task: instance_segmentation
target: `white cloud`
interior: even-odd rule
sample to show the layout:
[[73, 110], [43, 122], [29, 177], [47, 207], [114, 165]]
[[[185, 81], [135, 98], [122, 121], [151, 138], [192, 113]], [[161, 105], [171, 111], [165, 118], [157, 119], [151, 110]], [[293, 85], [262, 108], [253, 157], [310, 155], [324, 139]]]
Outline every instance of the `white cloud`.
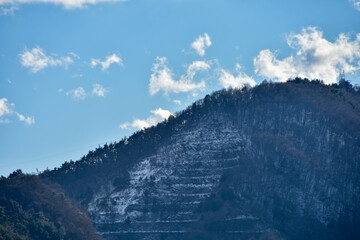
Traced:
[[285, 81], [290, 78], [296, 76], [297, 74], [296, 66], [294, 66], [294, 61], [292, 56], [283, 60], [278, 60], [272, 52], [268, 49], [261, 51], [258, 56], [254, 59], [255, 73], [270, 79], [278, 81]]
[[15, 111], [14, 112], [15, 104], [13, 103], [8, 103], [8, 102], [7, 98], [4, 98], [0, 99], [0, 124], [3, 123], [9, 123], [10, 121], [8, 118], [4, 118], [4, 116], [10, 117], [15, 114], [18, 118], [20, 121], [24, 121], [27, 125], [31, 125], [35, 123], [35, 121], [34, 117], [26, 117], [23, 115]]
[[0, 5], [13, 6], [17, 6], [21, 4], [40, 3], [50, 3], [58, 5], [61, 5], [67, 9], [81, 8], [86, 6], [88, 5], [92, 5], [103, 2], [114, 2], [127, 1], [125, 0], [0, 0]]
[[331, 42], [325, 39], [322, 32], [313, 27], [304, 28], [301, 34], [290, 34], [287, 39], [287, 42], [290, 47], [297, 50], [296, 54], [281, 60], [277, 59], [274, 53], [268, 49], [262, 50], [256, 58], [254, 58], [255, 73], [275, 81], [284, 81], [294, 77], [304, 77], [312, 79], [320, 79], [327, 83], [336, 83], [340, 71], [344, 70], [347, 73], [353, 73], [360, 69], [360, 34], [356, 34], [356, 39], [352, 41], [347, 35], [343, 34], [339, 35], [335, 42]]
[[352, 2], [355, 9], [358, 9], [356, 10], [360, 11], [360, 1], [358, 0], [350, 0], [350, 2]]
[[86, 93], [83, 87], [78, 87], [78, 88], [71, 90], [65, 93], [67, 96], [71, 96], [73, 99], [84, 100], [86, 97]]
[[173, 101], [173, 102], [179, 105], [181, 105], [181, 101], [176, 99], [174, 100]]
[[104, 97], [106, 92], [108, 91], [99, 84], [94, 84], [93, 87], [92, 94], [99, 97]]
[[92, 59], [91, 62], [91, 67], [95, 67], [97, 65], [101, 62], [99, 59]]
[[148, 128], [155, 125], [160, 122], [163, 121], [173, 114], [170, 111], [162, 109], [163, 108], [158, 108], [158, 109], [150, 111], [153, 114], [147, 118], [148, 119], [141, 120], [143, 119], [136, 119], [132, 122], [131, 123], [127, 122], [120, 125], [119, 127], [123, 129], [133, 129], [131, 128], [138, 129], [143, 129]]
[[69, 52], [67, 53], [75, 58], [80, 59], [80, 56], [73, 52]]
[[3, 99], [0, 99], [0, 117], [2, 117], [2, 116], [11, 114], [13, 111], [14, 104], [12, 104], [6, 103], [9, 101], [5, 98], [1, 98]]
[[205, 32], [203, 36], [200, 35], [191, 45], [191, 46], [201, 57], [205, 55], [205, 49], [211, 46], [212, 43], [208, 34], [206, 33]]
[[238, 72], [238, 74], [239, 75], [235, 76], [229, 72], [223, 69], [220, 69], [220, 76], [219, 80], [221, 85], [225, 88], [241, 88], [245, 86], [246, 85], [254, 86], [257, 84], [256, 83], [252, 77], [250, 77], [245, 73], [240, 72], [241, 67], [238, 63], [236, 66], [236, 72]]
[[24, 121], [27, 125], [31, 125], [35, 123], [35, 119], [32, 117], [25, 117], [25, 116], [21, 114], [16, 112], [16, 114], [18, 117], [20, 121]]
[[67, 68], [69, 64], [73, 63], [73, 59], [69, 56], [57, 58], [54, 58], [45, 54], [44, 50], [39, 47], [35, 47], [37, 48], [34, 48], [30, 51], [26, 50], [24, 53], [20, 54], [21, 62], [22, 66], [29, 68], [34, 73], [35, 73], [49, 66], [63, 66]]
[[[73, 99], [80, 100], [84, 100], [87, 96], [104, 97], [107, 92], [107, 91], [102, 85], [95, 83], [97, 84], [93, 84], [93, 87], [91, 91], [87, 91], [82, 87], [81, 86], [75, 89], [65, 92], [66, 97], [67, 96], [71, 96]], [[58, 89], [58, 92], [62, 93], [63, 91], [63, 89]]]
[[210, 65], [207, 63], [203, 61], [195, 61], [189, 65], [187, 71], [187, 78], [192, 79], [193, 79], [197, 71], [202, 71], [210, 69]]
[[181, 76], [179, 80], [174, 80], [172, 70], [167, 67], [167, 61], [166, 57], [157, 57], [155, 64], [154, 62], [150, 80], [149, 89], [151, 95], [155, 94], [161, 90], [163, 90], [165, 95], [168, 95], [169, 92], [179, 93], [180, 92], [188, 92], [198, 90], [203, 90], [205, 87], [205, 82], [203, 81], [196, 83], [192, 82], [197, 71], [202, 71], [207, 70], [211, 67], [208, 63], [201, 61], [196, 61], [191, 64], [187, 69], [187, 73]]
[[111, 64], [115, 63], [119, 65], [122, 65], [123, 60], [118, 56], [114, 53], [113, 55], [109, 56], [108, 55], [104, 61], [102, 61], [99, 59], [92, 59], [91, 62], [91, 66], [94, 67], [100, 64], [102, 66], [102, 70], [104, 71], [109, 68]]

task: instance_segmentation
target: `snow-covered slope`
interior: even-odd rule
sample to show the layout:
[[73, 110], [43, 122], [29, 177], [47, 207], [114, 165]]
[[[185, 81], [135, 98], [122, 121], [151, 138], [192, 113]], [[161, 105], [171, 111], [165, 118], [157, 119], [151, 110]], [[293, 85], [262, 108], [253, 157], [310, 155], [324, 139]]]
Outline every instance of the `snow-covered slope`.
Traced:
[[[133, 234], [140, 238], [153, 239], [165, 234], [181, 235], [186, 232], [193, 223], [200, 221], [194, 215], [198, 208], [200, 203], [209, 198], [220, 183], [220, 179], [224, 171], [239, 166], [240, 152], [248, 152], [251, 142], [245, 135], [240, 135], [236, 129], [224, 119], [220, 118], [206, 118], [199, 128], [192, 128], [172, 136], [169, 143], [157, 150], [155, 154], [140, 160], [129, 172], [130, 178], [130, 184], [124, 189], [117, 191], [110, 185], [103, 188], [89, 204], [89, 212], [93, 218], [98, 230], [101, 235], [109, 235], [123, 237]], [[234, 211], [232, 215], [220, 220], [225, 221], [252, 221], [257, 222], [258, 219], [252, 216], [246, 216], [240, 211]], [[238, 227], [227, 230], [234, 233], [267, 231], [263, 225], [255, 228], [245, 229]], [[228, 157], [223, 157], [224, 148], [234, 153]]]

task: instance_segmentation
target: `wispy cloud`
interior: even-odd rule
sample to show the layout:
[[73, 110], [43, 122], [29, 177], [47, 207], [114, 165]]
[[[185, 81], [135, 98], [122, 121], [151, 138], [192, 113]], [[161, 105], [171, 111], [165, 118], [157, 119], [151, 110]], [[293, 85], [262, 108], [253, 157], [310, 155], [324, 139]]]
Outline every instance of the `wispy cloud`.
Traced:
[[4, 119], [0, 118], [0, 124], [6, 124], [10, 123], [10, 120], [8, 119]]
[[196, 83], [193, 82], [196, 72], [208, 70], [211, 66], [209, 64], [203, 61], [196, 61], [189, 65], [187, 69], [186, 74], [182, 75], [179, 80], [174, 80], [172, 71], [167, 65], [167, 57], [157, 57], [155, 62], [153, 66], [149, 87], [150, 94], [153, 95], [162, 90], [166, 96], [171, 92], [175, 93], [184, 92], [188, 92], [197, 90], [201, 90], [205, 89], [205, 82], [203, 81]]
[[9, 117], [11, 117], [14, 115], [16, 115], [17, 116], [19, 121], [23, 121], [24, 122], [28, 125], [31, 125], [35, 123], [35, 121], [34, 117], [29, 116], [27, 117], [15, 111], [15, 104], [13, 103], [8, 103], [8, 99], [7, 98], [3, 98], [1, 99], [0, 100], [0, 124], [3, 123], [10, 123], [10, 121]]
[[360, 1], [358, 0], [349, 0], [353, 5], [355, 9], [358, 9], [356, 10], [360, 11]]
[[52, 66], [63, 66], [67, 69], [68, 65], [74, 62], [72, 58], [69, 56], [64, 57], [56, 58], [49, 56], [46, 55], [44, 50], [40, 47], [36, 47], [31, 50], [27, 50], [23, 52], [20, 56], [22, 66], [29, 68], [32, 73], [35, 73], [47, 67]]
[[[97, 83], [95, 84], [93, 84], [93, 86], [92, 90], [87, 91], [82, 87], [81, 86], [75, 89], [65, 92], [65, 96], [69, 96], [76, 100], [85, 100], [87, 96], [102, 97], [104, 97], [107, 92], [107, 90], [101, 85]], [[58, 92], [61, 93], [63, 92], [63, 89], [58, 89]]]
[[173, 102], [179, 105], [183, 104], [182, 103], [180, 100], [176, 99], [174, 100], [173, 101]]
[[86, 93], [84, 88], [82, 87], [78, 87], [78, 88], [71, 90], [65, 93], [67, 95], [65, 96], [70, 96], [74, 99], [79, 100], [84, 100], [86, 97]]
[[225, 88], [241, 88], [245, 86], [246, 85], [255, 86], [256, 84], [255, 80], [251, 77], [250, 77], [245, 73], [241, 72], [241, 67], [238, 63], [236, 66], [236, 71], [239, 75], [235, 76], [228, 71], [224, 69], [220, 68], [220, 75], [219, 80], [221, 85]]
[[136, 119], [131, 122], [127, 122], [120, 125], [119, 127], [123, 129], [143, 129], [148, 128], [155, 125], [160, 122], [163, 121], [173, 114], [170, 111], [162, 109], [163, 108], [159, 108], [155, 110], [150, 110], [151, 114], [148, 118], [144, 119]]
[[74, 78], [82, 78], [83, 76], [83, 74], [75, 74], [70, 77]]
[[[17, 9], [18, 11], [18, 7], [17, 5], [7, 4], [9, 5], [1, 6], [0, 7], [0, 16], [5, 15], [14, 15], [14, 13]], [[0, 1], [0, 6], [2, 2], [1, 1], [1, 0]]]
[[31, 125], [35, 123], [35, 119], [32, 117], [25, 117], [25, 116], [21, 114], [16, 112], [17, 117], [18, 115], [19, 120], [25, 122], [27, 125]]
[[69, 52], [67, 53], [75, 58], [80, 59], [80, 56], [73, 52]]
[[294, 77], [304, 77], [312, 79], [321, 79], [326, 83], [336, 83], [339, 72], [343, 70], [347, 73], [353, 73], [360, 69], [360, 34], [357, 34], [355, 40], [352, 41], [348, 35], [340, 34], [335, 42], [331, 42], [323, 37], [323, 33], [314, 27], [309, 27], [304, 29], [300, 34], [290, 34], [287, 39], [288, 45], [297, 51], [295, 55], [282, 59], [277, 59], [274, 53], [267, 49], [260, 52], [258, 56], [254, 58], [255, 73], [275, 81], [284, 81]]
[[92, 94], [98, 97], [104, 97], [106, 92], [107, 92], [107, 90], [99, 84], [94, 84], [93, 87]]
[[115, 63], [119, 65], [121, 65], [123, 64], [123, 60], [118, 56], [115, 53], [110, 56], [107, 56], [105, 60], [103, 61], [102, 61], [99, 59], [92, 59], [91, 62], [91, 66], [94, 67], [98, 65], [101, 65], [103, 71], [104, 71], [110, 67], [110, 65]]
[[[89, 5], [94, 5], [98, 3], [107, 2], [123, 2], [127, 0], [0, 0], [0, 5], [4, 6], [4, 8], [10, 9], [7, 11], [12, 11], [12, 12], [17, 9], [19, 5], [26, 4], [41, 3], [45, 4], [45, 3], [49, 4], [61, 5], [66, 9], [70, 9], [81, 8], [85, 7]], [[16, 8], [14, 9], [11, 8]]]
[[201, 35], [193, 42], [192, 42], [191, 46], [201, 57], [205, 55], [205, 49], [211, 46], [212, 43], [208, 34], [206, 33], [204, 33], [201, 37]]

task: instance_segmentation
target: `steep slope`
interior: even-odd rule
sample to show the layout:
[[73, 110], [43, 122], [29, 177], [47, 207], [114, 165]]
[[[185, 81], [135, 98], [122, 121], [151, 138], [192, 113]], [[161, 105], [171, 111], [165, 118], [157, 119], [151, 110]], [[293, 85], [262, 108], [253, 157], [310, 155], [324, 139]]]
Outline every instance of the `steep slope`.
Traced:
[[246, 239], [252, 238], [295, 239], [359, 239], [360, 180], [360, 94], [346, 82], [331, 86], [324, 85], [317, 81], [296, 79], [287, 83], [264, 83], [251, 89], [219, 91], [194, 104], [184, 111], [155, 127], [141, 131], [118, 143], [108, 145], [90, 153], [79, 162], [66, 163], [61, 168], [42, 174], [61, 184], [70, 196], [79, 200], [86, 205], [99, 233], [103, 236], [113, 239]]

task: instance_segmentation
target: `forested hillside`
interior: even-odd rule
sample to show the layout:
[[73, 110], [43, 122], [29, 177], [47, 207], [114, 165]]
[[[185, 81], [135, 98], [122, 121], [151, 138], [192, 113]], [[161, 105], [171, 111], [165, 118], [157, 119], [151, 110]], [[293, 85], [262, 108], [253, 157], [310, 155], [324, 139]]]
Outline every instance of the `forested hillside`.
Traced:
[[113, 185], [120, 188], [128, 184], [129, 178], [127, 170], [143, 157], [148, 156], [175, 134], [192, 125], [197, 124], [202, 117], [213, 112], [225, 113], [233, 121], [237, 121], [245, 109], [252, 114], [251, 118], [260, 118], [261, 129], [267, 124], [269, 128], [276, 128], [277, 122], [267, 123], [269, 114], [281, 114], [286, 112], [285, 105], [302, 108], [308, 108], [311, 112], [307, 115], [316, 115], [320, 117], [333, 127], [359, 138], [360, 132], [360, 118], [359, 114], [360, 108], [360, 89], [352, 86], [348, 81], [343, 81], [338, 84], [326, 85], [319, 80], [311, 81], [307, 79], [296, 78], [285, 83], [272, 83], [266, 81], [254, 88], [233, 89], [217, 91], [194, 103], [186, 109], [177, 113], [155, 127], [151, 127], [137, 132], [128, 138], [124, 137], [121, 141], [111, 143], [90, 151], [78, 161], [66, 161], [62, 166], [51, 171], [46, 171], [40, 175], [45, 178], [49, 178], [63, 186], [69, 196], [85, 202], [89, 200], [100, 186], [109, 181], [113, 181]]
[[53, 240], [88, 239], [99, 240], [102, 238], [95, 234], [96, 231], [86, 213], [86, 212], [75, 205], [67, 198], [59, 185], [40, 178], [37, 176], [24, 174], [19, 170], [13, 173], [7, 178], [2, 177], [0, 181], [0, 239], [12, 240], [25, 239], [46, 239]]
[[[59, 218], [54, 218], [54, 209], [59, 205], [49, 204], [47, 199], [51, 196], [59, 203], [74, 209], [67, 197], [80, 204], [87, 210], [100, 236], [111, 239], [360, 239], [360, 92], [347, 81], [325, 86], [320, 80], [312, 81], [297, 78], [285, 83], [264, 82], [254, 88], [232, 89], [214, 92], [156, 126], [136, 132], [132, 136], [96, 149], [77, 161], [65, 162], [61, 167], [43, 172], [39, 177], [22, 175], [2, 180], [2, 198], [6, 200], [5, 216], [11, 216], [10, 208], [16, 215], [22, 214], [43, 222], [43, 226], [50, 226], [52, 234], [63, 235], [63, 227], [69, 237], [71, 226], [66, 226], [64, 221], [69, 211], [61, 211]], [[39, 195], [28, 190], [32, 184], [47, 191]], [[93, 231], [90, 223], [83, 217], [88, 232], [77, 232], [91, 236]], [[11, 221], [7, 220], [5, 228], [11, 228]], [[42, 210], [45, 217], [37, 217]], [[66, 197], [61, 192], [60, 186], [64, 189]], [[12, 232], [20, 231], [13, 227]]]

